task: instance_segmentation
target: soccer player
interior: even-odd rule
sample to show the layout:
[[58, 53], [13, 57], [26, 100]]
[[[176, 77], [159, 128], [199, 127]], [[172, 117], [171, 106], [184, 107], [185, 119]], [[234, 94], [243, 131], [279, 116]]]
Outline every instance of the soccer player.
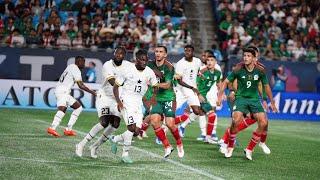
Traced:
[[64, 131], [65, 136], [75, 136], [76, 132], [72, 130], [73, 125], [75, 124], [79, 116], [83, 109], [81, 105], [75, 98], [70, 95], [71, 89], [76, 82], [78, 87], [83, 90], [88, 92], [95, 96], [96, 95], [95, 91], [91, 90], [83, 83], [81, 75], [81, 71], [85, 66], [85, 58], [81, 56], [77, 56], [75, 59], [75, 64], [71, 64], [67, 66], [67, 67], [61, 75], [56, 87], [55, 94], [57, 100], [57, 104], [58, 110], [54, 117], [53, 121], [51, 125], [47, 130], [47, 133], [55, 137], [61, 137], [56, 131], [57, 126], [58, 126], [65, 115], [66, 109], [67, 111], [67, 106], [71, 106], [74, 110], [72, 113], [66, 129]]
[[97, 158], [97, 150], [100, 145], [107, 140], [107, 137], [112, 133], [119, 127], [120, 123], [120, 113], [117, 108], [116, 103], [117, 105], [115, 98], [113, 94], [113, 87], [115, 83], [115, 79], [122, 71], [126, 70], [126, 68], [131, 62], [124, 60], [126, 54], [126, 50], [122, 47], [117, 47], [114, 52], [114, 58], [104, 63], [102, 71], [104, 79], [100, 88], [97, 93], [96, 103], [96, 107], [98, 114], [99, 120], [100, 122], [95, 125], [83, 139], [81, 142], [76, 145], [76, 154], [80, 157], [82, 156], [83, 150], [87, 142], [91, 141], [97, 134], [104, 129], [104, 131], [100, 138], [90, 147], [91, 157], [93, 158]]
[[[237, 128], [238, 132], [242, 131], [256, 122], [256, 120], [252, 117], [250, 113], [246, 115], [246, 116], [239, 124]], [[267, 127], [261, 135], [261, 139], [259, 143], [259, 148], [260, 146], [265, 154], [270, 154], [271, 152], [269, 148], [266, 144], [268, 124], [267, 123]], [[220, 152], [225, 153], [227, 149], [227, 146], [230, 133], [230, 128], [227, 128], [220, 142], [219, 141], [220, 147]], [[230, 90], [229, 95], [228, 97], [230, 101], [229, 101], [232, 105], [234, 102], [235, 96], [235, 92], [237, 88], [237, 80], [235, 80], [231, 85], [231, 83], [228, 85]], [[262, 101], [264, 109], [268, 112], [268, 106], [266, 100], [267, 98], [261, 82], [260, 82], [258, 87], [260, 98], [261, 96], [263, 101]], [[252, 49], [255, 51], [256, 55], [255, 64], [260, 67], [264, 69], [264, 65], [258, 61], [259, 59], [259, 51], [257, 47], [253, 46], [249, 46], [248, 48]], [[234, 67], [243, 65], [243, 62], [241, 62], [234, 66]], [[231, 110], [232, 112], [232, 108], [230, 108]]]
[[206, 66], [201, 69], [198, 75], [197, 80], [197, 85], [200, 93], [199, 97], [201, 104], [201, 112], [199, 118], [199, 122], [201, 118], [203, 118], [206, 124], [206, 120], [205, 116], [206, 114], [208, 118], [208, 122], [206, 127], [200, 127], [202, 131], [206, 131], [204, 142], [206, 142], [212, 144], [216, 144], [217, 140], [212, 138], [212, 132], [214, 128], [216, 118], [215, 110], [215, 106], [211, 105], [208, 99], [208, 94], [213, 85], [216, 84], [220, 87], [221, 72], [217, 69], [215, 69], [216, 60], [212, 53], [212, 55], [209, 55], [206, 62]]
[[254, 133], [249, 145], [245, 150], [246, 156], [247, 159], [252, 160], [252, 152], [255, 146], [260, 140], [262, 132], [266, 129], [267, 123], [266, 115], [262, 106], [259, 99], [258, 90], [258, 85], [260, 80], [264, 86], [267, 95], [271, 102], [271, 107], [274, 112], [277, 111], [270, 87], [265, 72], [261, 67], [256, 65], [255, 60], [256, 54], [254, 50], [246, 47], [243, 51], [243, 57], [244, 65], [238, 67], [225, 79], [219, 92], [218, 100], [217, 105], [221, 104], [222, 97], [225, 89], [228, 83], [237, 80], [237, 87], [235, 103], [233, 107], [232, 122], [230, 129], [230, 133], [227, 152], [225, 154], [225, 158], [231, 158], [234, 148], [234, 142], [236, 137], [238, 124], [242, 121], [244, 114], [252, 113], [254, 117], [258, 123], [258, 128]]
[[194, 57], [194, 47], [190, 45], [186, 45], [184, 49], [184, 57], [180, 60], [177, 62], [175, 70], [175, 79], [177, 79], [178, 83], [178, 84], [176, 88], [176, 97], [177, 107], [179, 107], [187, 100], [188, 105], [190, 106], [193, 112], [192, 114], [191, 112], [189, 119], [185, 121], [186, 122], [182, 125], [180, 127], [182, 131], [181, 135], [183, 135], [184, 130], [185, 126], [191, 122], [190, 118], [194, 120], [197, 118], [201, 110], [200, 109], [200, 104], [198, 96], [200, 94], [197, 88], [196, 80], [197, 76], [198, 73], [202, 64], [201, 60], [198, 58]]
[[184, 155], [183, 144], [177, 127], [175, 124], [175, 109], [176, 105], [175, 98], [175, 94], [173, 90], [172, 83], [174, 75], [174, 68], [172, 64], [167, 61], [167, 47], [159, 45], [155, 49], [155, 61], [149, 62], [147, 66], [154, 70], [159, 71], [163, 74], [163, 78], [158, 78], [158, 86], [159, 88], [156, 97], [156, 101], [155, 105], [153, 105], [150, 113], [151, 115], [150, 119], [156, 135], [161, 141], [165, 149], [165, 153], [164, 158], [166, 158], [170, 155], [173, 150], [161, 125], [162, 116], [164, 116], [165, 123], [168, 128], [171, 132], [176, 141], [178, 153], [178, 155], [181, 159]]
[[[133, 163], [132, 159], [129, 156], [129, 152], [132, 141], [132, 137], [139, 134], [139, 127], [141, 127], [143, 115], [142, 112], [142, 107], [143, 105], [142, 98], [147, 90], [149, 85], [153, 87], [156, 87], [158, 83], [155, 75], [153, 71], [148, 67], [146, 67], [148, 60], [147, 52], [144, 50], [138, 50], [135, 55], [136, 60], [135, 64], [128, 65], [126, 68], [126, 72], [121, 74], [117, 76], [113, 90], [114, 95], [117, 102], [118, 110], [120, 111], [127, 126], [127, 130], [123, 133], [119, 135], [115, 136], [111, 136], [109, 140], [112, 144], [111, 149], [112, 153], [116, 154], [117, 150], [117, 142], [123, 142], [123, 146], [122, 161], [125, 163]], [[121, 100], [119, 94], [119, 88], [122, 84]]]

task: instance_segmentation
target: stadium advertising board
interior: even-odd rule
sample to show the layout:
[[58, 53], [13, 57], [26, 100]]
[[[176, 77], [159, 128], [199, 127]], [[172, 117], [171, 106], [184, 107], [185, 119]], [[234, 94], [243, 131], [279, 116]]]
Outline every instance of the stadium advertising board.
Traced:
[[[96, 63], [97, 82], [101, 82], [102, 76], [102, 72], [101, 72], [103, 63], [113, 57], [113, 53], [100, 51], [94, 52], [87, 50], [57, 50], [41, 49], [19, 48], [2, 47], [0, 54], [0, 79], [15, 79], [32, 80], [53, 81], [58, 79], [67, 65], [74, 62], [74, 58], [78, 55], [84, 56], [87, 60], [87, 66], [91, 60]], [[288, 76], [287, 87], [287, 91], [294, 92], [315, 92], [315, 82], [317, 77], [320, 76], [320, 63], [310, 63], [304, 62], [303, 64], [296, 62], [262, 61], [264, 65], [265, 63], [269, 78], [270, 76], [271, 78], [272, 70], [277, 68], [281, 65], [284, 65]], [[175, 55], [169, 54], [169, 60], [174, 63], [181, 59], [183, 55]], [[227, 65], [229, 66], [240, 61], [237, 57], [231, 57]], [[126, 59], [132, 60], [132, 53], [127, 53]], [[149, 54], [151, 59], [153, 59], [153, 54]], [[300, 72], [303, 70], [307, 70], [302, 73]]]
[[[38, 81], [14, 80], [8, 80], [0, 79], [0, 107], [13, 108], [25, 108], [48, 109], [56, 109], [56, 101], [54, 93], [56, 82]], [[311, 93], [275, 93], [274, 96], [279, 113], [269, 113], [268, 116], [271, 119], [278, 119], [320, 121], [320, 95]], [[86, 111], [95, 111], [95, 97], [88, 93], [81, 90], [74, 86], [71, 93], [83, 106]], [[229, 117], [230, 113], [226, 102], [224, 102], [220, 110], [218, 110], [218, 116]], [[97, 89], [101, 86], [98, 84], [88, 84], [89, 88]], [[183, 106], [177, 110], [177, 114], [183, 113]]]

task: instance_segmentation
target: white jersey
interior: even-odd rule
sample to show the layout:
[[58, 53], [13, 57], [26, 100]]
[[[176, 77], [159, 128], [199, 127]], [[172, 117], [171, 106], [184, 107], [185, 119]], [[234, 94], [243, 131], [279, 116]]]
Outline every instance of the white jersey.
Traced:
[[133, 63], [127, 66], [126, 67], [126, 71], [125, 71], [116, 78], [116, 82], [120, 87], [122, 84], [122, 89], [121, 98], [127, 101], [133, 101], [137, 103], [142, 103], [142, 98], [146, 92], [148, 88], [149, 85], [154, 86], [158, 85], [157, 84], [157, 79], [153, 71], [148, 67], [147, 67], [142, 71], [137, 70], [134, 64]]
[[105, 62], [103, 66], [102, 72], [103, 76], [103, 82], [101, 88], [99, 89], [99, 93], [103, 93], [105, 96], [114, 97], [113, 92], [113, 87], [109, 82], [108, 80], [112, 78], [114, 78], [116, 79], [118, 75], [122, 73], [122, 71], [125, 71], [127, 66], [130, 66], [131, 62], [124, 60], [120, 66], [116, 66], [113, 61], [114, 60], [110, 60], [106, 62]]
[[71, 89], [75, 83], [82, 80], [81, 72], [77, 65], [73, 64], [71, 64], [67, 66], [67, 67], [64, 71], [60, 77], [59, 82], [58, 80], [55, 92], [59, 94], [69, 94], [71, 90]]
[[190, 62], [186, 60], [183, 58], [176, 63], [175, 70], [175, 74], [176, 74], [182, 77], [182, 80], [187, 84], [194, 87], [197, 87], [196, 82], [197, 75], [200, 68], [202, 64], [201, 60], [199, 58], [193, 57], [193, 60]]

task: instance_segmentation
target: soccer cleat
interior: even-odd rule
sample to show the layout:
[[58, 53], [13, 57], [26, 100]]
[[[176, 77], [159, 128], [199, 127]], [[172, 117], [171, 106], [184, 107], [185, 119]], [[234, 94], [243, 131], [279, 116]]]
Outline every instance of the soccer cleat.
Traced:
[[117, 144], [118, 143], [114, 142], [114, 137], [112, 134], [109, 138], [109, 142], [111, 143], [111, 152], [114, 154], [118, 153], [117, 152]]
[[142, 135], [140, 135], [144, 138], [148, 138], [148, 136], [146, 132], [147, 131], [143, 131], [142, 129]]
[[123, 156], [121, 160], [123, 162], [128, 164], [132, 164], [133, 163], [132, 159], [128, 156]]
[[268, 146], [264, 143], [260, 142], [259, 144], [259, 148], [260, 146], [265, 154], [270, 154], [271, 152], [271, 151]]
[[75, 152], [78, 157], [82, 157], [84, 146], [80, 143], [76, 145], [76, 151]]
[[205, 136], [204, 135], [201, 135], [195, 139], [198, 141], [205, 141]]
[[155, 142], [156, 144], [161, 145], [162, 145], [162, 144], [161, 140], [157, 137], [156, 136]]
[[185, 135], [185, 128], [183, 128], [183, 127], [179, 125], [179, 129], [178, 127], [179, 131], [179, 134], [182, 139]]
[[227, 148], [227, 152], [226, 150], [225, 156], [226, 158], [230, 158], [232, 155], [234, 148]]
[[76, 132], [72, 130], [69, 130], [65, 129], [64, 131], [64, 135], [69, 136], [76, 136]]
[[204, 142], [211, 144], [218, 144], [218, 142], [216, 140], [211, 137], [206, 136], [204, 140]]
[[217, 134], [215, 133], [211, 135], [211, 137], [214, 141], [218, 141], [219, 140]]
[[95, 159], [97, 158], [97, 152], [98, 146], [93, 145], [89, 147], [90, 151], [91, 157]]
[[60, 136], [56, 131], [56, 130], [50, 127], [47, 129], [47, 133], [55, 137], [60, 137]]
[[173, 151], [174, 149], [170, 146], [166, 148], [165, 149], [165, 153], [164, 158], [168, 158]]
[[225, 154], [227, 151], [227, 147], [228, 145], [223, 142], [222, 143], [218, 145], [220, 145], [219, 151], [223, 154]]
[[184, 149], [182, 144], [177, 146], [178, 156], [179, 158], [183, 158], [184, 156]]
[[244, 149], [244, 151], [245, 155], [248, 160], [252, 160], [252, 151], [247, 149]]

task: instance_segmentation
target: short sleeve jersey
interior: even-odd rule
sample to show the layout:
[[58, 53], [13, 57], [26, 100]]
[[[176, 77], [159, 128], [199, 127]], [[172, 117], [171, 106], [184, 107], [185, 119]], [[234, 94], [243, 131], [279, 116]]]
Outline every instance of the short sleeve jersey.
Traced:
[[268, 84], [268, 80], [266, 74], [260, 69], [256, 67], [250, 72], [243, 66], [242, 67], [233, 71], [228, 75], [227, 79], [232, 82], [236, 79], [237, 79], [238, 88], [237, 89], [236, 94], [236, 98], [244, 98], [255, 99], [259, 99], [258, 89], [258, 85], [260, 81], [261, 81], [263, 85], [264, 85]]
[[199, 58], [193, 57], [193, 60], [190, 62], [188, 61], [183, 58], [177, 62], [176, 66], [175, 67], [175, 74], [176, 74], [182, 77], [182, 80], [187, 84], [191, 86], [196, 87], [196, 80], [198, 72], [202, 64], [201, 60]]
[[122, 90], [121, 97], [131, 101], [141, 101], [148, 88], [149, 85], [153, 87], [157, 85], [157, 80], [155, 75], [153, 71], [148, 67], [147, 67], [142, 71], [137, 70], [134, 64], [129, 64], [131, 65], [126, 66], [126, 70], [122, 72], [119, 76], [116, 77], [116, 82], [120, 87], [122, 84]]
[[102, 70], [103, 78], [103, 82], [100, 89], [101, 89], [106, 96], [110, 96], [113, 97], [113, 87], [109, 82], [108, 80], [112, 79], [110, 78], [115, 78], [125, 70], [127, 66], [128, 66], [133, 63], [128, 61], [124, 60], [120, 66], [116, 66], [113, 61], [112, 59], [104, 63]]
[[56, 92], [66, 92], [70, 93], [71, 89], [76, 82], [82, 81], [81, 71], [80, 70], [77, 65], [73, 64], [71, 64], [67, 66], [67, 67], [61, 75], [58, 82], [57, 81]]
[[198, 75], [197, 79], [197, 83], [198, 89], [200, 93], [203, 97], [206, 97], [207, 93], [210, 91], [211, 87], [221, 80], [221, 71], [217, 70], [219, 69], [214, 69], [214, 71], [212, 71], [208, 70], [205, 66], [205, 68], [201, 69]]
[[149, 62], [147, 66], [154, 70], [154, 69], [159, 71], [165, 76], [161, 79], [157, 77], [157, 79], [158, 83], [162, 83], [167, 82], [171, 84], [171, 86], [169, 89], [165, 89], [159, 88], [156, 97], [157, 101], [171, 101], [175, 99], [175, 95], [174, 91], [172, 87], [172, 83], [174, 74], [174, 68], [170, 63], [166, 61], [163, 65], [159, 66], [157, 66], [155, 61], [151, 61], [153, 62]]

